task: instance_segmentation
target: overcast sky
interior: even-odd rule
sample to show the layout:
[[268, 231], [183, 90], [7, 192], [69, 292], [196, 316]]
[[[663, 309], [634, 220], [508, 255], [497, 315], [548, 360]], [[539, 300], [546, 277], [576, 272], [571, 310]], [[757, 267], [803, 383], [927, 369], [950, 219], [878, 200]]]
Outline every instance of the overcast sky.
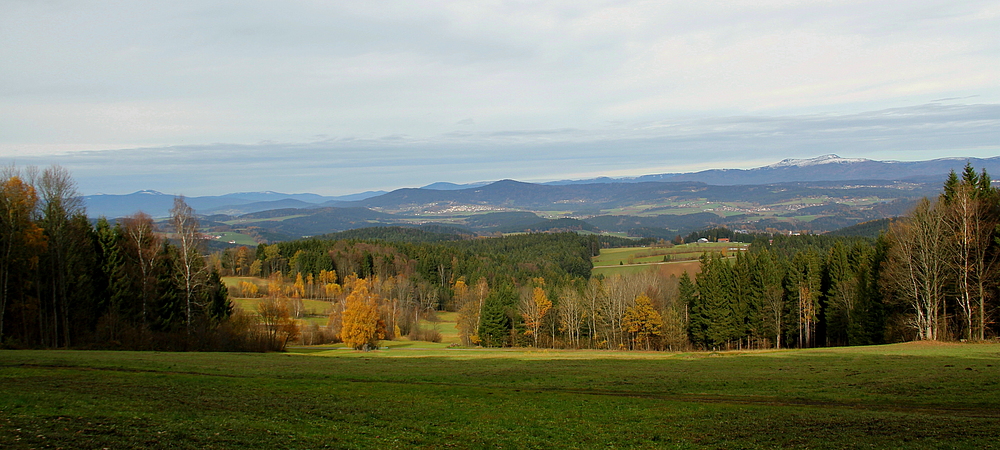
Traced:
[[0, 0], [0, 164], [62, 165], [72, 171], [83, 193], [129, 193], [144, 188], [191, 196], [266, 190], [336, 194], [423, 185], [438, 181], [465, 182], [510, 178], [528, 181], [753, 167], [788, 158], [807, 158], [833, 152], [845, 157], [899, 160], [1000, 156], [1000, 3], [993, 1], [689, 1], [441, 2], [215, 1], [121, 2]]

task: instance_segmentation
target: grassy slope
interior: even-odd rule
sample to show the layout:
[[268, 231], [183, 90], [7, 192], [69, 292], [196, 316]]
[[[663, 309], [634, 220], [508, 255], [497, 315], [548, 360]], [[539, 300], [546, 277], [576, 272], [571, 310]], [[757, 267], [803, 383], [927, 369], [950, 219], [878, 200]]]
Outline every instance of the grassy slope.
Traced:
[[[619, 274], [623, 275], [649, 271], [656, 271], [664, 276], [679, 275], [684, 272], [688, 272], [691, 276], [700, 271], [700, 264], [697, 259], [706, 252], [719, 252], [736, 247], [745, 247], [747, 244], [733, 243], [693, 243], [666, 248], [649, 248], [643, 247], [602, 249], [599, 256], [592, 258], [594, 266], [591, 274], [609, 277]], [[664, 256], [668, 256], [671, 262], [662, 263]], [[634, 264], [628, 264], [630, 255]]]
[[306, 354], [190, 354], [57, 351], [0, 351], [0, 448], [58, 446], [81, 448], [398, 448], [455, 446], [461, 448], [637, 447], [676, 448], [836, 448], [870, 446], [893, 448], [995, 448], [1000, 429], [1000, 345], [939, 345], [905, 344], [893, 346], [722, 354], [623, 353], [592, 351], [466, 350], [392, 350], [368, 353], [336, 350]]

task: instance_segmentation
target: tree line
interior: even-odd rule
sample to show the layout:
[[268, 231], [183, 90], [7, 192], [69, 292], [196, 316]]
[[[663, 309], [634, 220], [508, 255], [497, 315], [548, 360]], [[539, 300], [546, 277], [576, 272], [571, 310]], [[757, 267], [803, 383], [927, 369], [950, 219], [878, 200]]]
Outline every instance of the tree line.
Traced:
[[694, 348], [711, 349], [860, 345], [913, 340], [983, 340], [997, 335], [996, 315], [998, 308], [997, 262], [1000, 258], [1000, 196], [985, 171], [978, 173], [968, 165], [960, 176], [951, 172], [938, 199], [921, 201], [909, 215], [892, 221], [888, 231], [875, 238], [812, 235], [755, 237], [749, 251], [727, 259], [719, 255], [704, 255], [698, 274], [665, 279], [642, 275], [581, 279], [548, 287], [541, 279], [514, 286], [500, 286], [483, 295], [456, 302], [460, 312], [459, 327], [467, 344], [608, 348]]
[[159, 233], [151, 217], [141, 212], [118, 220], [114, 225], [105, 219], [89, 220], [74, 182], [66, 169], [55, 166], [44, 169], [4, 167], [0, 184], [0, 314], [0, 344], [8, 346], [194, 350], [198, 349], [241, 350], [268, 348], [252, 317], [235, 317], [221, 273], [210, 268], [202, 254], [202, 240], [196, 215], [181, 197], [176, 199], [166, 233]]
[[[982, 340], [996, 335], [999, 196], [987, 173], [968, 167], [960, 174], [951, 173], [939, 198], [921, 201], [910, 215], [892, 221], [888, 231], [875, 239], [831, 236], [754, 236], [750, 250], [731, 257], [704, 255], [698, 273], [666, 278], [651, 273], [591, 278], [591, 257], [613, 242], [606, 238], [568, 233], [538, 233], [489, 238], [454, 239], [410, 229], [383, 229], [354, 234], [352, 239], [311, 239], [233, 248], [205, 255], [195, 212], [179, 197], [163, 230], [141, 212], [115, 221], [88, 221], [71, 178], [63, 168], [5, 170], [0, 195], [0, 341], [8, 345], [186, 349], [274, 349], [301, 334], [303, 342], [340, 340], [362, 349], [401, 336], [433, 340], [434, 330], [423, 329], [438, 310], [456, 311], [459, 333], [464, 345], [624, 349], [723, 349], [874, 344], [915, 339], [955, 339]], [[299, 330], [293, 318], [302, 314], [302, 299], [320, 299], [331, 303], [327, 326]], [[263, 299], [256, 313], [234, 311], [230, 296]], [[227, 290], [222, 276], [252, 277]], [[714, 238], [732, 234], [719, 229], [706, 232]]]

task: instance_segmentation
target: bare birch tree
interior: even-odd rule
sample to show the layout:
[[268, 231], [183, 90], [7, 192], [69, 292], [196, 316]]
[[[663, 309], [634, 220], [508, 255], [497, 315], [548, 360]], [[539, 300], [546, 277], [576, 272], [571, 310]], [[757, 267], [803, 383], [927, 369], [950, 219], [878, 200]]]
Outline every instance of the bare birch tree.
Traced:
[[914, 313], [913, 326], [917, 332], [918, 340], [938, 340], [943, 310], [946, 278], [946, 265], [947, 243], [944, 222], [939, 209], [933, 207], [927, 199], [922, 199], [908, 219], [893, 223], [888, 234], [891, 244], [888, 255], [889, 261], [889, 271], [884, 279], [898, 296], [910, 305]]
[[966, 339], [985, 339], [985, 298], [990, 290], [996, 265], [990, 251], [998, 220], [993, 210], [996, 202], [995, 193], [985, 172], [981, 175], [976, 174], [971, 165], [967, 165], [960, 181], [953, 171], [950, 175], [940, 202], [944, 208], [943, 215], [947, 228], [947, 233], [952, 236], [948, 261], [951, 267], [957, 293], [956, 301], [962, 318], [962, 336]]
[[581, 332], [584, 322], [587, 317], [586, 308], [584, 301], [579, 291], [574, 286], [565, 286], [560, 297], [561, 300], [558, 306], [558, 317], [561, 331], [565, 333], [569, 346], [576, 348], [580, 348]]
[[185, 297], [185, 314], [187, 333], [191, 333], [193, 314], [198, 291], [203, 284], [205, 277], [205, 265], [200, 253], [201, 235], [199, 231], [199, 222], [192, 208], [184, 201], [184, 197], [175, 197], [173, 209], [169, 210], [171, 214], [171, 223], [174, 229], [174, 238], [178, 246], [179, 254], [177, 259], [179, 283]]
[[58, 346], [61, 339], [63, 346], [70, 346], [69, 319], [69, 291], [70, 279], [73, 275], [70, 263], [74, 244], [70, 228], [70, 219], [74, 216], [84, 213], [83, 202], [76, 188], [76, 184], [67, 170], [59, 166], [52, 166], [43, 170], [38, 183], [42, 217], [42, 225], [49, 239], [49, 277], [52, 312], [52, 346]]

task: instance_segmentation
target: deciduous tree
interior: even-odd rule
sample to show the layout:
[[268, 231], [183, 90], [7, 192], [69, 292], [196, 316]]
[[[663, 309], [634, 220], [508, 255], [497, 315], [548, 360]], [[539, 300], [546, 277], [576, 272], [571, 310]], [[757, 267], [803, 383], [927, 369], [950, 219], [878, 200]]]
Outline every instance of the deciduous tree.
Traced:
[[[21, 180], [12, 167], [3, 172], [4, 178], [0, 187], [0, 344], [5, 338], [5, 325], [7, 321], [7, 311], [11, 306], [11, 300], [21, 298], [25, 288], [23, 284], [30, 279], [27, 275], [30, 271], [37, 270], [38, 256], [47, 246], [42, 230], [32, 220], [39, 200], [34, 188]], [[19, 283], [23, 285], [13, 286]]]
[[202, 240], [199, 228], [199, 222], [192, 209], [185, 201], [183, 197], [176, 197], [171, 212], [171, 223], [174, 229], [174, 238], [177, 244], [178, 252], [176, 263], [178, 267], [179, 283], [184, 298], [186, 329], [190, 335], [192, 328], [192, 323], [199, 291], [205, 280], [205, 264], [200, 252], [200, 248]]
[[889, 229], [888, 238], [891, 243], [888, 255], [888, 269], [884, 280], [897, 297], [910, 306], [913, 315], [912, 326], [916, 330], [918, 339], [925, 340], [937, 340], [939, 335], [946, 283], [946, 265], [947, 245], [944, 221], [939, 209], [933, 207], [927, 199], [923, 199], [906, 220], [894, 222]]
[[651, 349], [653, 339], [661, 336], [664, 325], [661, 314], [652, 306], [652, 300], [644, 294], [640, 294], [635, 300], [634, 304], [626, 310], [624, 317], [625, 329], [631, 334], [633, 344], [641, 346], [647, 350]]
[[340, 335], [340, 339], [357, 350], [365, 350], [377, 347], [377, 342], [385, 337], [385, 327], [379, 317], [378, 308], [378, 299], [376, 295], [370, 292], [368, 280], [358, 279], [345, 300]]
[[521, 313], [526, 329], [525, 334], [532, 336], [535, 348], [538, 346], [538, 337], [539, 331], [547, 314], [551, 309], [553, 305], [542, 286], [536, 286], [531, 290], [531, 294], [523, 297], [520, 305]]

